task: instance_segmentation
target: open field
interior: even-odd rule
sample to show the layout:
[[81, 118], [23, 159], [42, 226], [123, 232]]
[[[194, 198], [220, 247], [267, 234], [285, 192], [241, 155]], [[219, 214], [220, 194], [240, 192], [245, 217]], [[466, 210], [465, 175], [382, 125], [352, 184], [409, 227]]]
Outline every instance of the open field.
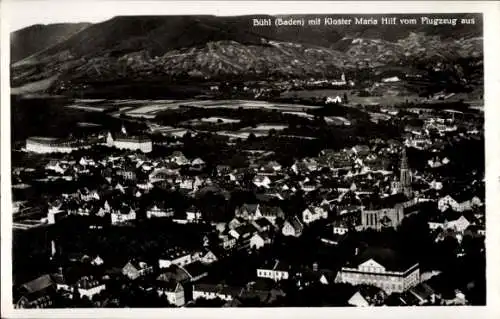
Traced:
[[57, 76], [53, 77], [34, 82], [29, 83], [19, 87], [11, 88], [11, 94], [16, 95], [26, 94], [39, 92], [47, 90], [53, 83], [56, 80]]
[[421, 100], [416, 94], [408, 95], [397, 95], [392, 92], [394, 94], [384, 94], [381, 96], [373, 96], [363, 97], [355, 95], [353, 90], [323, 89], [320, 90], [310, 90], [294, 91], [284, 92], [280, 97], [287, 98], [309, 98], [334, 97], [338, 96], [343, 98], [346, 93], [348, 100], [348, 104], [355, 105], [359, 104], [366, 105], [388, 105], [390, 106], [406, 102], [406, 101], [413, 102]]
[[278, 103], [262, 101], [238, 100], [203, 100], [201, 101], [186, 101], [181, 104], [189, 107], [212, 108], [227, 108], [236, 109], [240, 108], [247, 109], [267, 109], [271, 110], [274, 109], [282, 111], [300, 111], [306, 109], [317, 109], [321, 106], [302, 105], [300, 104]]

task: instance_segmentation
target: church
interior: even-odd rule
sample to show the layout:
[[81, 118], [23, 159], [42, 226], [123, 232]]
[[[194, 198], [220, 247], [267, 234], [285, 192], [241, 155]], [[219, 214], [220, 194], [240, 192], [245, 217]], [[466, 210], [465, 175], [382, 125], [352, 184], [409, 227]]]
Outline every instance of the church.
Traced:
[[405, 216], [405, 212], [411, 211], [410, 208], [416, 205], [418, 201], [414, 194], [411, 186], [412, 178], [408, 163], [408, 159], [406, 153], [406, 149], [403, 149], [401, 158], [400, 169], [400, 174], [399, 181], [392, 184], [396, 194], [381, 198], [372, 200], [368, 203], [368, 209], [363, 208], [361, 212], [361, 224], [364, 229], [368, 229], [381, 230], [385, 228], [397, 228]]

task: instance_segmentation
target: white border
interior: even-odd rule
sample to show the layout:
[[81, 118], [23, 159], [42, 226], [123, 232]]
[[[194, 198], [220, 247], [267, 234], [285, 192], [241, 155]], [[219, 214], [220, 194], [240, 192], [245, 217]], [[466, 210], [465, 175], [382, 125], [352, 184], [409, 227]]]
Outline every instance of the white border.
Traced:
[[[499, 3], [486, 1], [468, 2], [464, 1], [394, 2], [389, 1], [381, 2], [370, 1], [360, 2], [332, 2], [320, 1], [313, 3], [309, 2], [225, 1], [202, 1], [198, 2], [178, 1], [97, 1], [93, 0], [81, 1], [0, 1], [2, 15], [0, 20], [1, 44], [0, 52], [1, 56], [1, 156], [1, 225], [2, 317], [15, 318], [91, 318], [99, 316], [108, 318], [137, 317], [160, 317], [170, 316], [186, 318], [197, 317], [205, 318], [236, 317], [245, 318], [286, 316], [290, 318], [339, 316], [343, 318], [366, 318], [374, 316], [401, 318], [417, 318], [427, 316], [438, 318], [474, 317], [479, 318], [499, 318], [500, 314], [495, 305], [500, 299], [500, 288], [497, 271], [500, 270], [499, 255], [499, 233], [495, 225], [500, 225], [499, 214], [494, 212], [500, 208], [499, 195], [500, 151], [499, 147], [500, 135], [499, 124], [495, 121], [500, 119], [499, 105], [500, 97], [499, 31], [500, 11]], [[346, 308], [220, 309], [115, 309], [27, 310], [14, 310], [11, 301], [12, 293], [11, 262], [11, 240], [10, 149], [9, 26], [9, 19], [25, 15], [36, 23], [43, 20], [43, 16], [67, 15], [76, 21], [92, 20], [96, 12], [103, 16], [130, 15], [195, 15], [199, 14], [228, 15], [272, 14], [332, 14], [349, 13], [353, 14], [408, 13], [483, 13], [484, 26], [485, 103], [486, 175], [487, 237], [486, 241], [487, 257], [487, 307], [481, 307], [358, 308]]]

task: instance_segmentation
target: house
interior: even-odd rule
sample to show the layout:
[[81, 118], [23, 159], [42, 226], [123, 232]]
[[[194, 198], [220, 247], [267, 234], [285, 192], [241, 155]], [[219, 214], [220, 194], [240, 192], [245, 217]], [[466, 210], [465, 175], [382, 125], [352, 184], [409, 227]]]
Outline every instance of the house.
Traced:
[[271, 184], [271, 181], [268, 176], [256, 175], [253, 180], [253, 184], [258, 187], [260, 187], [269, 188]]
[[98, 190], [89, 190], [86, 188], [82, 189], [84, 190], [79, 190], [81, 200], [87, 202], [95, 200], [100, 200], [100, 197], [97, 191]]
[[261, 232], [259, 233], [255, 233], [250, 239], [250, 248], [253, 249], [259, 249], [264, 246], [270, 244], [272, 240], [271, 239], [270, 234], [267, 232]]
[[236, 238], [233, 237], [228, 234], [221, 234], [220, 233], [219, 238], [221, 242], [220, 245], [224, 250], [228, 250], [234, 248], [236, 245]]
[[462, 233], [471, 225], [471, 223], [465, 216], [461, 215], [458, 218], [450, 220], [437, 220], [429, 221], [428, 224], [430, 229], [433, 230], [440, 228], [444, 230], [453, 230], [457, 232]]
[[276, 261], [266, 263], [261, 267], [257, 269], [257, 278], [266, 278], [271, 279], [275, 281], [285, 280], [290, 278], [291, 274], [291, 269], [290, 265], [278, 260], [274, 260]]
[[361, 285], [359, 284], [372, 285], [381, 288], [388, 294], [395, 292], [403, 292], [419, 284], [420, 278], [419, 264], [402, 257], [394, 251], [388, 248], [370, 247], [361, 253], [355, 255], [353, 259], [340, 269], [335, 280], [338, 283], [349, 283], [353, 285]]
[[129, 208], [124, 207], [120, 210], [111, 212], [111, 221], [112, 225], [116, 225], [124, 223], [135, 220], [136, 218], [136, 214], [135, 210], [129, 207]]
[[229, 231], [229, 235], [236, 239], [236, 244], [239, 249], [249, 248], [251, 238], [254, 234], [258, 232], [257, 228], [251, 224], [244, 224], [242, 225]]
[[348, 300], [348, 304], [358, 307], [375, 306], [382, 305], [387, 296], [387, 294], [381, 289], [377, 287], [373, 286], [362, 285], [362, 286], [357, 287], [357, 290], [352, 297]]
[[196, 283], [193, 288], [193, 301], [200, 298], [209, 299], [213, 299], [218, 298], [227, 301], [231, 301], [236, 299], [240, 294], [243, 288], [239, 287], [231, 286], [223, 284], [200, 283]]
[[170, 304], [180, 307], [184, 306], [186, 298], [185, 297], [185, 291], [183, 285], [177, 281], [172, 279], [167, 281], [161, 279], [157, 279], [156, 284], [157, 292], [159, 296], [165, 296]]
[[209, 265], [207, 264], [211, 264], [217, 261], [218, 259], [216, 255], [210, 250], [204, 251], [201, 255], [199, 260], [203, 263]]
[[184, 285], [185, 284], [189, 283], [191, 281], [191, 277], [184, 267], [175, 265], [171, 265], [171, 266], [167, 268], [162, 270], [163, 272], [158, 276], [157, 276], [156, 280], [164, 281], [168, 281], [173, 280]]
[[259, 210], [262, 216], [269, 220], [273, 225], [276, 223], [276, 219], [279, 218], [284, 218], [284, 213], [280, 207], [279, 206], [265, 205], [259, 205]]
[[14, 302], [15, 300], [14, 308], [45, 308], [50, 307], [53, 303], [56, 290], [56, 286], [53, 280], [49, 274], [45, 274], [35, 279], [20, 286], [14, 293]]
[[161, 205], [152, 205], [146, 212], [147, 219], [156, 218], [173, 217], [174, 215], [174, 210], [171, 208], [166, 208]]
[[319, 207], [315, 207], [311, 206], [307, 208], [302, 212], [302, 220], [305, 224], [309, 224], [317, 220], [323, 219], [327, 219], [328, 215], [327, 211]]
[[465, 193], [459, 193], [453, 196], [447, 195], [443, 197], [438, 200], [438, 206], [439, 210], [444, 211], [449, 208], [453, 209], [454, 211], [461, 212], [465, 211], [470, 210], [474, 207], [480, 206], [484, 203], [476, 196], [469, 196]]
[[204, 162], [201, 158], [198, 158], [194, 159], [191, 163], [192, 166], [197, 167], [201, 167], [205, 165], [205, 160]]
[[76, 286], [77, 290], [81, 297], [85, 296], [89, 298], [90, 299], [95, 295], [106, 289], [105, 283], [92, 277], [84, 276], [77, 281]]
[[252, 221], [252, 225], [256, 227], [259, 232], [263, 232], [271, 230], [274, 226], [273, 223], [270, 222], [269, 219], [265, 218], [259, 218], [259, 219]]
[[180, 166], [187, 165], [191, 164], [190, 163], [190, 161], [185, 157], [183, 153], [179, 151], [174, 151], [170, 157], [170, 161], [175, 163]]
[[282, 232], [284, 236], [290, 236], [299, 237], [302, 235], [303, 227], [304, 229], [303, 224], [302, 224], [297, 216], [292, 217], [292, 218], [285, 220], [284, 224], [282, 228]]
[[260, 205], [258, 204], [248, 204], [246, 203], [241, 206], [236, 208], [235, 213], [235, 217], [239, 217], [244, 219], [247, 220], [253, 220], [262, 217], [262, 214], [260, 210]]
[[432, 287], [424, 282], [412, 288], [408, 291], [410, 293], [418, 299], [418, 305], [433, 304], [435, 304], [436, 301], [439, 297], [437, 293], [431, 288]]
[[220, 176], [228, 175], [232, 171], [231, 166], [227, 165], [217, 165], [216, 168], [217, 175]]
[[97, 266], [101, 266], [104, 262], [102, 258], [100, 256], [96, 256], [91, 262], [92, 265]]
[[198, 222], [202, 219], [202, 215], [200, 210], [196, 207], [193, 205], [187, 209], [186, 212], [186, 221], [190, 223], [194, 222]]
[[341, 221], [338, 220], [333, 223], [333, 234], [344, 235], [348, 233], [349, 231], [349, 227], [342, 221]]
[[329, 269], [319, 269], [318, 263], [313, 263], [312, 268], [313, 269], [306, 267], [297, 274], [299, 278], [298, 283], [298, 287], [306, 287], [310, 285], [319, 283], [323, 285], [327, 285], [335, 283], [335, 272]]
[[279, 297], [283, 297], [286, 295], [284, 291], [280, 289], [275, 287], [277, 285], [269, 285], [267, 279], [264, 283], [262, 279], [258, 279], [254, 282], [249, 283], [246, 287], [242, 289], [238, 297], [238, 298], [243, 304], [245, 300], [254, 300], [258, 299], [261, 303], [265, 304], [269, 304], [275, 302]]
[[230, 229], [234, 229], [246, 223], [247, 221], [241, 217], [234, 217], [228, 224], [228, 228]]
[[65, 210], [63, 209], [61, 204], [57, 204], [59, 205], [54, 205], [48, 208], [47, 219], [48, 224], [54, 224], [58, 221], [62, 219], [66, 214]]
[[159, 268], [167, 268], [173, 265], [181, 266], [185, 266], [193, 262], [200, 260], [201, 254], [200, 252], [191, 252], [187, 251], [177, 248], [172, 248], [167, 250], [159, 260]]
[[147, 263], [141, 261], [131, 260], [122, 268], [122, 274], [128, 277], [129, 279], [134, 280], [140, 277], [142, 277], [153, 272], [153, 267], [148, 265]]

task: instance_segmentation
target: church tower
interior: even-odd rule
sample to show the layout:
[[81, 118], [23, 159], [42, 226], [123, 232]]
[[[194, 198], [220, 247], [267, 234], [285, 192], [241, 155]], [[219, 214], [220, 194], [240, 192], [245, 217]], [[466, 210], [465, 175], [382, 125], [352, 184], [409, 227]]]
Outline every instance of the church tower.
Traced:
[[122, 123], [121, 132], [123, 135], [127, 135], [127, 131], [124, 124], [123, 125]]
[[114, 140], [112, 135], [111, 132], [108, 132], [107, 136], [106, 141], [107, 146], [112, 147], [114, 144]]
[[413, 191], [412, 193], [411, 182], [411, 173], [409, 169], [408, 163], [408, 159], [406, 153], [406, 148], [403, 148], [401, 159], [400, 170], [400, 192], [405, 194], [408, 197], [412, 197]]

